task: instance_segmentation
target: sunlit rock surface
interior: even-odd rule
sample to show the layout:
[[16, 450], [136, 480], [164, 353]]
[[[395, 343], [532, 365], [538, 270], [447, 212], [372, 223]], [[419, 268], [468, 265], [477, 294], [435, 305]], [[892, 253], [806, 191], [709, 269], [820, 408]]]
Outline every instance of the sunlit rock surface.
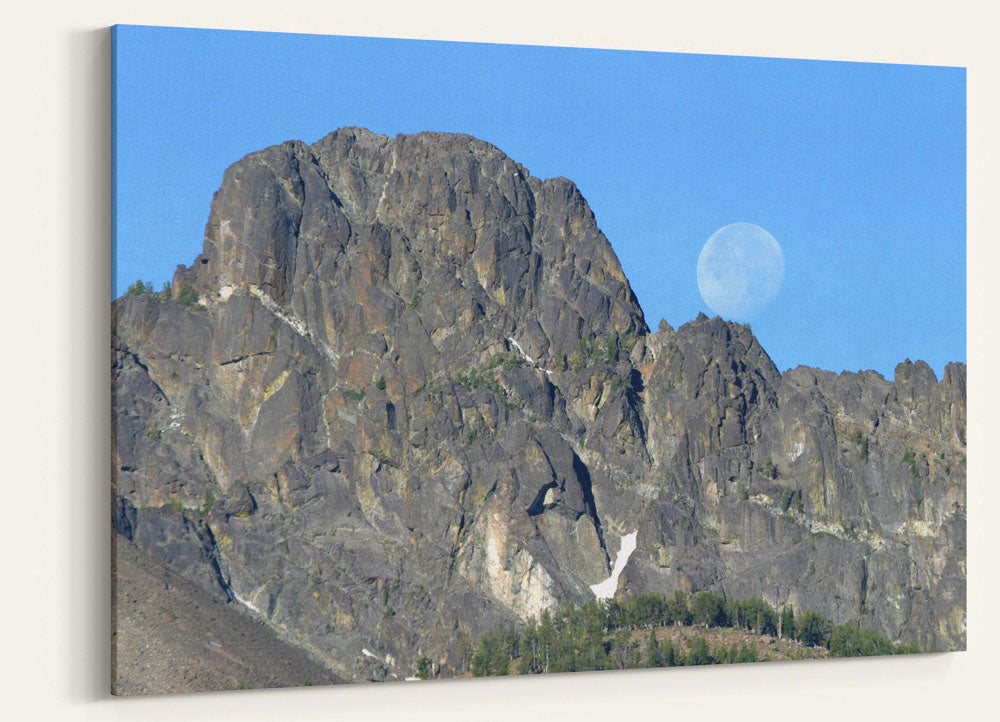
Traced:
[[[615, 555], [633, 533], [637, 544], [616, 576], [612, 593], [709, 589], [813, 610], [937, 650], [965, 647], [965, 365], [951, 364], [940, 382], [923, 362], [900, 364], [892, 382], [873, 372], [837, 374], [801, 367], [781, 375], [749, 330], [715, 317], [651, 333], [619, 262], [578, 189], [568, 179], [539, 180], [497, 148], [468, 136], [429, 133], [389, 138], [360, 129], [341, 129], [311, 146], [295, 141], [252, 153], [229, 168], [212, 203], [202, 255], [175, 273], [172, 301], [157, 294], [127, 297], [113, 303], [115, 523], [118, 533], [215, 596], [228, 599], [350, 681], [404, 678], [420, 654], [448, 666], [460, 634], [477, 634], [561, 602], [594, 599], [593, 587], [611, 578]], [[189, 283], [201, 298], [187, 307], [176, 299]]]

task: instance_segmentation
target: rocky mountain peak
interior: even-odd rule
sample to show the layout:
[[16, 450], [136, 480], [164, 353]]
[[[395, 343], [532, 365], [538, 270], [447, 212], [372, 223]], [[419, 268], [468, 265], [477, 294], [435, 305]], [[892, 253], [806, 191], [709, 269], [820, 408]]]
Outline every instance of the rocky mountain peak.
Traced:
[[[336, 346], [336, 332], [350, 312], [366, 332], [384, 335], [412, 307], [430, 334], [463, 318], [463, 325], [483, 316], [494, 335], [518, 332], [521, 349], [538, 359], [570, 354], [579, 338], [635, 337], [647, 331], [639, 306], [617, 258], [578, 189], [566, 179], [538, 180], [494, 146], [467, 136], [437, 133], [387, 137], [350, 127], [330, 134], [311, 146], [292, 141], [251, 154], [229, 167], [212, 204], [203, 253], [192, 267], [179, 269], [174, 286], [187, 281], [209, 296], [239, 288], [264, 294], [280, 307], [295, 313], [322, 342]], [[452, 296], [449, 309], [419, 307], [428, 285]]]
[[[706, 589], [819, 611], [836, 620], [871, 627], [894, 639], [945, 649], [964, 646], [965, 366], [950, 364], [940, 382], [925, 364], [901, 364], [892, 383], [876, 374], [838, 374], [804, 367], [780, 374], [749, 328], [707, 316], [650, 333], [622, 267], [578, 188], [565, 178], [539, 180], [494, 146], [464, 135], [424, 133], [391, 137], [345, 127], [310, 145], [294, 140], [250, 154], [228, 168], [212, 203], [202, 255], [175, 273], [172, 295], [128, 296], [113, 303], [115, 520], [119, 536], [217, 596], [232, 601], [348, 680], [384, 679], [404, 674], [418, 655], [454, 660], [461, 637], [535, 615], [562, 602], [595, 599], [594, 587], [625, 593]], [[613, 571], [625, 538], [636, 550]]]

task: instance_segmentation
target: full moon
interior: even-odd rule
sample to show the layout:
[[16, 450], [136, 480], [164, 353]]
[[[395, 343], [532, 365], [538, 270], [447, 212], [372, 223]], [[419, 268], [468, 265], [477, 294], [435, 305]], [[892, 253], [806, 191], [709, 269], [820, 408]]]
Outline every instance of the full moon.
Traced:
[[731, 320], [744, 321], [763, 310], [779, 291], [784, 274], [785, 262], [781, 247], [775, 238], [760, 226], [742, 222], [727, 225], [716, 231], [704, 244], [697, 262], [697, 281], [700, 293], [707, 306], [718, 315]]

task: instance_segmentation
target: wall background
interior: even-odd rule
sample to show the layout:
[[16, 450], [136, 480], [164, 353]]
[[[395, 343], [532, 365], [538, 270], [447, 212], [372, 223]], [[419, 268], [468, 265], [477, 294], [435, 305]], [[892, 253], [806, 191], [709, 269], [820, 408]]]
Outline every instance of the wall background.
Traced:
[[[771, 0], [689, 3], [673, 6], [652, 2], [550, 2], [514, 0], [484, 6], [445, 0], [372, 0], [367, 3], [175, 0], [152, 8], [118, 0], [79, 3], [37, 0], [6, 9], [2, 57], [4, 101], [0, 195], [3, 200], [2, 363], [2, 565], [0, 685], [4, 710], [14, 719], [53, 720], [363, 719], [370, 720], [536, 719], [737, 718], [741, 720], [981, 717], [992, 694], [999, 666], [998, 567], [993, 552], [993, 510], [1000, 506], [992, 448], [1000, 393], [990, 379], [991, 358], [997, 351], [997, 235], [991, 215], [1000, 191], [1000, 49], [992, 36], [998, 20], [985, 2], [847, 1], [826, 4]], [[953, 65], [968, 66], [969, 199], [968, 312], [970, 447], [969, 462], [969, 651], [950, 655], [555, 676], [543, 678], [222, 693], [137, 699], [109, 697], [108, 395], [109, 199], [109, 26], [115, 22], [245, 29]]]

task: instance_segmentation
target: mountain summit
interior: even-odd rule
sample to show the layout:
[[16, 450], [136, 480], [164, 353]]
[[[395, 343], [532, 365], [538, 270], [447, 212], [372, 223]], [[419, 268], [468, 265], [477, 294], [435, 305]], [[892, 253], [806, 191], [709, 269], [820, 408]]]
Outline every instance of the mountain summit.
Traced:
[[250, 154], [229, 168], [213, 201], [202, 254], [175, 274], [170, 293], [129, 295], [113, 302], [114, 517], [118, 544], [138, 545], [148, 560], [235, 604], [348, 681], [404, 678], [421, 655], [446, 668], [459, 655], [458, 638], [528, 618], [560, 603], [628, 593], [711, 590], [820, 612], [932, 650], [965, 647], [965, 364], [950, 364], [940, 382], [924, 362], [900, 364], [891, 383], [875, 372], [837, 374], [803, 367], [781, 374], [747, 327], [701, 316], [676, 330], [664, 323], [652, 334], [614, 252], [577, 187], [565, 178], [540, 180], [492, 145], [464, 135], [425, 133], [391, 138], [347, 127], [311, 145], [293, 141]]

